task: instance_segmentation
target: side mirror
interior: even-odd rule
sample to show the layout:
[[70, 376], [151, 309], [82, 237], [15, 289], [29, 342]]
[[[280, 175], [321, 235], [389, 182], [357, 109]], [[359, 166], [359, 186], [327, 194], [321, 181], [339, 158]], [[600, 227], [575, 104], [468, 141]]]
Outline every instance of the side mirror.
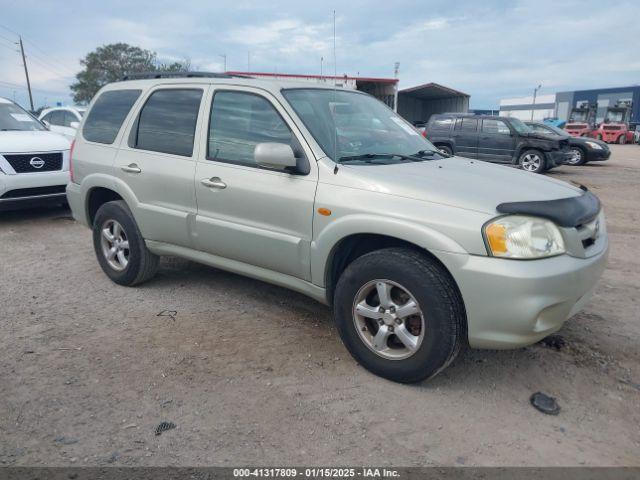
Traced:
[[292, 149], [289, 145], [281, 143], [266, 142], [257, 144], [254, 151], [254, 158], [257, 164], [264, 167], [281, 169], [294, 168], [298, 165]]
[[80, 123], [76, 121], [72, 122], [70, 122], [70, 127], [76, 129], [79, 127]]

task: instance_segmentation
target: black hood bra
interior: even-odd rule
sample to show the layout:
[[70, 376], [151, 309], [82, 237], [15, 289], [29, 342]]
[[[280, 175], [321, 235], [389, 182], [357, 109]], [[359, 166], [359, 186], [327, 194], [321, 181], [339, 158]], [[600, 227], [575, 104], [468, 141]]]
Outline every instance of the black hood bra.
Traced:
[[535, 216], [545, 218], [551, 220], [561, 227], [576, 227], [590, 221], [597, 216], [600, 210], [600, 201], [595, 195], [585, 189], [587, 187], [580, 187], [586, 190], [579, 196], [547, 201], [531, 201], [504, 203], [499, 204], [496, 208], [498, 212], [506, 214], [518, 214]]

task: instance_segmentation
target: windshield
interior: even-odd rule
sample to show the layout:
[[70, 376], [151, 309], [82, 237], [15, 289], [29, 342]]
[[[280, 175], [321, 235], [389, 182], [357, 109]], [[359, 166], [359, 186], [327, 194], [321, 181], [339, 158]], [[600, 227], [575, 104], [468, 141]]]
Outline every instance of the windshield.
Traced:
[[[325, 153], [335, 161], [362, 161], [366, 163], [397, 163], [403, 161], [408, 161], [407, 156], [420, 157], [417, 159], [439, 159], [445, 157], [412, 126], [381, 102], [370, 96], [352, 91], [321, 89], [283, 89], [283, 94]], [[383, 156], [391, 153], [395, 156]]]
[[532, 130], [520, 120], [516, 118], [512, 118], [510, 119], [512, 127], [520, 134], [532, 133]]
[[624, 119], [624, 112], [614, 111], [608, 111], [605, 119], [605, 123], [622, 123]]
[[28, 113], [16, 104], [0, 99], [0, 131], [38, 131], [45, 130], [44, 126]]

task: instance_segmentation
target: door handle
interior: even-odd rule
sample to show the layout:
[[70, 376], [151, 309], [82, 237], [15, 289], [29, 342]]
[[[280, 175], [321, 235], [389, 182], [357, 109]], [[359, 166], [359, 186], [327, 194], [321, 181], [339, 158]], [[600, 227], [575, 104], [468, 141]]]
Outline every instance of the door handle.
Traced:
[[220, 189], [224, 189], [228, 186], [218, 177], [212, 177], [210, 178], [206, 178], [201, 180], [201, 184], [209, 188]]
[[130, 173], [141, 173], [141, 169], [134, 163], [132, 163], [126, 166], [122, 166], [121, 169], [122, 171]]

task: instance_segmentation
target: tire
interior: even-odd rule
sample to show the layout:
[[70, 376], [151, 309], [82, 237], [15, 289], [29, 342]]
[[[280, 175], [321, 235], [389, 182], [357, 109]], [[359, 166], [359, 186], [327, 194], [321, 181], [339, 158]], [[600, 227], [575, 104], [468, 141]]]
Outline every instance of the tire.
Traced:
[[624, 134], [619, 136], [617, 143], [621, 145], [627, 144], [626, 143], [626, 135]]
[[544, 172], [546, 168], [546, 162], [544, 154], [541, 151], [529, 149], [521, 153], [518, 160], [520, 167], [526, 171], [539, 174]]
[[[404, 248], [387, 248], [363, 255], [351, 263], [342, 274], [337, 284], [334, 299], [334, 315], [339, 333], [345, 345], [355, 360], [372, 373], [396, 382], [413, 383], [434, 377], [454, 360], [466, 342], [466, 317], [462, 299], [455, 283], [446, 270], [436, 261], [419, 252]], [[379, 310], [383, 303], [378, 293], [380, 283], [391, 287], [389, 296], [393, 301], [385, 314], [381, 314]], [[394, 319], [394, 315], [398, 316], [411, 299], [418, 305], [418, 313]], [[406, 347], [406, 340], [399, 341], [401, 328], [406, 339], [406, 332], [411, 333], [412, 349]], [[375, 340], [381, 332], [390, 334], [376, 347]], [[374, 317], [378, 314], [386, 319], [367, 317], [356, 312], [363, 312]], [[368, 297], [366, 292], [372, 288]]]
[[586, 151], [579, 147], [571, 147], [571, 152], [575, 155], [572, 159], [566, 162], [567, 165], [574, 166], [578, 166], [586, 164]]
[[453, 152], [451, 148], [449, 146], [445, 145], [437, 145], [436, 147], [442, 152], [450, 156], [453, 156]]
[[598, 140], [602, 141], [602, 137], [603, 138], [601, 134], [596, 134], [595, 138]]
[[[93, 242], [96, 255], [101, 268], [112, 281], [122, 286], [133, 286], [145, 282], [154, 276], [157, 271], [159, 263], [159, 257], [149, 251], [129, 209], [124, 201], [111, 201], [102, 205], [96, 213], [93, 225]], [[115, 249], [118, 253], [108, 258], [108, 251]]]

